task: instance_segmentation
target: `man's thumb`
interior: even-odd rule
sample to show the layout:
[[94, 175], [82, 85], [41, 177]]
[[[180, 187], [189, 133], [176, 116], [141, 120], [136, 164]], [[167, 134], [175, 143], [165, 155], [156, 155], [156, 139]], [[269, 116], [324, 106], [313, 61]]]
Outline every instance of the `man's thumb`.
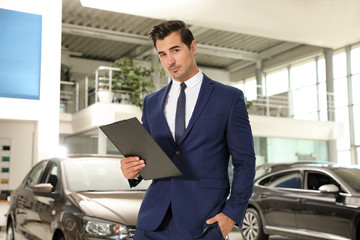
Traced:
[[215, 223], [216, 221], [215, 217], [211, 218], [206, 221], [206, 224], [210, 225], [211, 224]]

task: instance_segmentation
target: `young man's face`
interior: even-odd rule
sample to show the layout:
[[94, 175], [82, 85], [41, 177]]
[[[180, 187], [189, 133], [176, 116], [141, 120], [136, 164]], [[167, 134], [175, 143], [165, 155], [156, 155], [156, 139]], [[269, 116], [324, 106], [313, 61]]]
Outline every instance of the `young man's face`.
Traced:
[[190, 50], [187, 45], [181, 41], [181, 35], [177, 32], [173, 32], [168, 36], [161, 40], [156, 40], [156, 48], [158, 52], [160, 60], [162, 64], [176, 81], [184, 82], [196, 74], [198, 71], [195, 59], [196, 47], [195, 40], [191, 44]]

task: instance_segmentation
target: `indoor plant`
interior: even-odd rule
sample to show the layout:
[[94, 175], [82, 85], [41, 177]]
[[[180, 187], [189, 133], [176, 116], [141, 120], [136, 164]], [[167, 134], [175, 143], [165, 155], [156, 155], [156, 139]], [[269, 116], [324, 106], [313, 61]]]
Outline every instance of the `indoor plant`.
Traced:
[[113, 73], [112, 82], [112, 90], [115, 92], [121, 92], [124, 94], [128, 94], [131, 103], [137, 106], [142, 107], [143, 100], [146, 95], [150, 93], [154, 86], [153, 81], [151, 75], [153, 71], [151, 67], [152, 66], [146, 67], [136, 64], [133, 60], [128, 57], [124, 57], [114, 61], [113, 67], [121, 69], [121, 71], [117, 71]]

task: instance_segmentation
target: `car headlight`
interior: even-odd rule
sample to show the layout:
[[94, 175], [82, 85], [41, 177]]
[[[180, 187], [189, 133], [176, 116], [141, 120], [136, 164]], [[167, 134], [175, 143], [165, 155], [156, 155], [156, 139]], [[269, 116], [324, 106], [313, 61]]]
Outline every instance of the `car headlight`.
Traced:
[[86, 216], [82, 218], [83, 226], [83, 231], [86, 236], [101, 238], [111, 238], [116, 237], [116, 239], [126, 239], [130, 237], [133, 237], [133, 234], [126, 225], [124, 225], [117, 223], [96, 218], [88, 217], [86, 217]]

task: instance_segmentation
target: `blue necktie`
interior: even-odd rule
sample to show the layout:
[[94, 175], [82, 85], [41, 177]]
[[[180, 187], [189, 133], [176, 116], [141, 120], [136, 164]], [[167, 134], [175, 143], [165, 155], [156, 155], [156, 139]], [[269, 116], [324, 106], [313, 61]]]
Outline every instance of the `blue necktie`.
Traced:
[[179, 145], [180, 142], [183, 135], [185, 131], [185, 106], [186, 100], [185, 91], [186, 85], [185, 83], [181, 83], [180, 85], [181, 89], [180, 94], [178, 98], [177, 105], [175, 123], [175, 140], [178, 145]]

